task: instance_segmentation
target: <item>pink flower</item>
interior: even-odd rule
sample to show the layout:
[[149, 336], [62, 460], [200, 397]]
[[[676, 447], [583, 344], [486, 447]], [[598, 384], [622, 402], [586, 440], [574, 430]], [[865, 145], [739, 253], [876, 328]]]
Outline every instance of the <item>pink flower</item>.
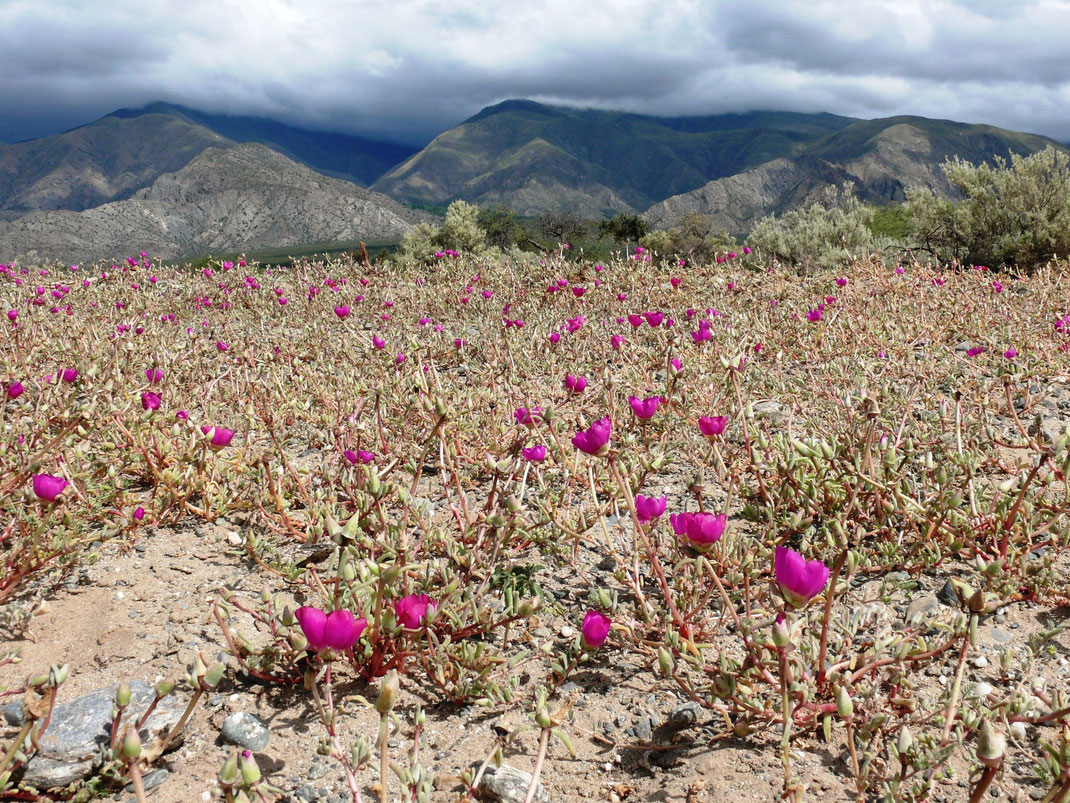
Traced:
[[180, 409], [175, 414], [176, 419], [183, 420], [188, 420], [189, 416], [188, 411]]
[[837, 287], [843, 287], [847, 285], [848, 281], [846, 277], [839, 277], [835, 279], [835, 283]]
[[546, 456], [546, 447], [542, 445], [537, 445], [522, 449], [523, 458], [530, 462], [540, 462], [544, 460]]
[[63, 370], [61, 376], [62, 381], [68, 383], [73, 383], [77, 380], [79, 373], [76, 369], [69, 368]]
[[63, 477], [45, 474], [38, 474], [33, 476], [32, 484], [34, 493], [41, 501], [50, 502], [55, 502], [65, 489], [70, 483]]
[[372, 343], [375, 349], [384, 349], [386, 344], [385, 340], [376, 336], [372, 336]]
[[699, 427], [703, 436], [710, 438], [720, 436], [724, 432], [728, 422], [727, 417], [721, 416], [713, 416], [711, 417], [700, 417], [699, 422]]
[[533, 426], [537, 423], [542, 420], [543, 407], [536, 406], [529, 410], [526, 408], [518, 408], [514, 413], [514, 417], [517, 423], [524, 426]]
[[145, 369], [145, 376], [150, 384], [154, 384], [159, 382], [162, 380], [164, 373], [162, 369], [156, 368]]
[[7, 312], [7, 316], [9, 320], [13, 322], [17, 320], [18, 314], [17, 310], [13, 309], [9, 309]]
[[668, 498], [664, 496], [655, 498], [637, 494], [635, 497], [636, 514], [640, 522], [648, 522], [664, 514]]
[[675, 533], [686, 537], [693, 548], [701, 552], [709, 550], [722, 536], [726, 528], [727, 520], [726, 514], [716, 515], [704, 512], [692, 513], [671, 514], [670, 523]]
[[811, 322], [818, 322], [822, 320], [822, 311], [819, 309], [810, 309], [807, 314], [807, 319]]
[[595, 610], [589, 610], [585, 616], [581, 628], [581, 642], [585, 650], [593, 650], [599, 648], [605, 641], [611, 628], [611, 620], [600, 612]]
[[427, 619], [437, 606], [426, 594], [408, 596], [394, 602], [395, 615], [399, 623], [405, 628], [413, 630], [419, 629], [421, 625], [425, 623]]
[[549, 341], [554, 344], [559, 343], [561, 335], [557, 332], [551, 332], [548, 336]]
[[141, 403], [144, 410], [149, 411], [149, 410], [154, 411], [160, 408], [161, 401], [161, 395], [153, 392], [146, 391], [141, 394]]
[[973, 358], [978, 356], [986, 351], [986, 347], [983, 345], [977, 345], [969, 348], [966, 352], [967, 357]]
[[708, 326], [700, 326], [699, 330], [690, 333], [694, 342], [698, 343], [710, 340], [712, 337], [712, 332]]
[[224, 448], [230, 444], [235, 433], [231, 430], [224, 428], [216, 428], [205, 426], [201, 426], [201, 430], [207, 437], [211, 432], [211, 438], [208, 446], [214, 451]]
[[218, 351], [223, 352], [227, 351], [230, 345], [222, 341], [217, 341], [216, 346]]
[[586, 378], [581, 376], [574, 376], [570, 374], [565, 376], [564, 385], [566, 390], [572, 393], [580, 393], [584, 391], [587, 386], [588, 382]]
[[795, 608], [801, 608], [824, 589], [828, 581], [830, 572], [823, 562], [816, 560], [807, 562], [800, 553], [783, 546], [778, 546], [775, 551], [774, 570], [776, 581], [786, 601]]
[[608, 451], [608, 444], [611, 434], [612, 426], [610, 418], [606, 416], [592, 424], [588, 430], [579, 430], [571, 440], [572, 444], [581, 451], [593, 456], [604, 456]]
[[637, 328], [643, 324], [644, 320], [642, 315], [638, 314], [630, 314], [627, 316], [630, 325], [635, 328]]
[[991, 281], [991, 286], [994, 292], [998, 294], [1002, 292], [1003, 286], [1001, 282], [997, 280]]
[[619, 350], [626, 340], [623, 336], [618, 334], [619, 335], [613, 335], [611, 339], [611, 345], [614, 350]]
[[338, 318], [343, 319], [349, 316], [351, 311], [348, 306], [343, 305], [343, 306], [334, 307], [334, 311]]
[[1009, 360], [1015, 359], [1018, 353], [1014, 347], [1009, 347], [1004, 353], [1004, 357]]
[[302, 606], [295, 611], [295, 616], [305, 636], [310, 650], [320, 653], [328, 649], [339, 651], [346, 651], [355, 644], [368, 624], [364, 617], [357, 619], [350, 610], [337, 610], [327, 613], [320, 609], [308, 606]]
[[18, 398], [25, 390], [23, 384], [17, 381], [12, 381], [7, 386], [6, 392], [8, 397], [12, 399]]
[[571, 289], [574, 296], [578, 298], [583, 296], [586, 292], [586, 288], [582, 287], [574, 286]]
[[142, 521], [145, 516], [145, 512], [144, 508], [139, 506], [133, 513], [133, 518], [137, 521]]
[[396, 357], [396, 364], [400, 365], [405, 362], [407, 358], [405, 354], [399, 352]]
[[644, 312], [643, 316], [650, 327], [658, 327], [662, 322], [664, 318], [664, 312]]
[[355, 451], [346, 449], [343, 453], [347, 460], [353, 464], [361, 463], [366, 465], [371, 463], [375, 460], [375, 454], [364, 450], [359, 450]]
[[628, 401], [636, 417], [642, 420], [646, 420], [652, 418], [657, 411], [660, 398], [656, 396], [648, 397], [642, 401], [634, 396], [629, 396]]

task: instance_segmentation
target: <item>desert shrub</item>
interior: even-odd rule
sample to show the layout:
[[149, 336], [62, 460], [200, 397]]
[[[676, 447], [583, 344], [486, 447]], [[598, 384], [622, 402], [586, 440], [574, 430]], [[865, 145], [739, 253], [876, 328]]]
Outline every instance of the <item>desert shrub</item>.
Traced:
[[426, 262], [435, 258], [435, 254], [448, 250], [469, 254], [479, 254], [488, 251], [486, 231], [479, 225], [480, 208], [460, 200], [452, 202], [447, 209], [443, 226], [436, 226], [426, 223], [419, 224], [403, 237], [396, 256], [400, 263]]
[[853, 192], [851, 185], [847, 184], [841, 188], [829, 187], [823, 201], [789, 211], [780, 217], [771, 215], [760, 220], [748, 238], [749, 246], [805, 269], [819, 268], [824, 269], [840, 267], [848, 263], [855, 257], [878, 249], [879, 243], [870, 227], [873, 220], [874, 210], [861, 202]]
[[606, 237], [610, 238], [617, 243], [623, 245], [626, 251], [630, 250], [632, 244], [640, 242], [650, 229], [649, 224], [639, 214], [622, 212], [610, 219], [600, 222], [598, 226], [598, 235], [599, 239]]
[[1070, 156], [1064, 151], [1049, 147], [1028, 157], [1012, 154], [1009, 162], [997, 156], [994, 165], [984, 164], [976, 165], [957, 158], [944, 163], [943, 170], [949, 181], [962, 193], [963, 200], [955, 201], [938, 198], [930, 191], [916, 190], [908, 192], [907, 210], [911, 219], [911, 234], [920, 249], [928, 251], [942, 260], [993, 266], [1017, 265], [1029, 270], [1055, 257], [1070, 254]]
[[678, 257], [687, 258], [691, 263], [707, 264], [713, 262], [718, 255], [739, 250], [738, 242], [724, 229], [716, 229], [710, 217], [692, 213], [681, 219], [671, 230], [653, 230], [646, 233], [639, 241], [643, 247], [663, 257]]

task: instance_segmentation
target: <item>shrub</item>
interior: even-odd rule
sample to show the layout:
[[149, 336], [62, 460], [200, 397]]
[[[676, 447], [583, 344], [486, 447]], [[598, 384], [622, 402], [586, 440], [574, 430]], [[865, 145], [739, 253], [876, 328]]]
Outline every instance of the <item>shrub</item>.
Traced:
[[639, 241], [642, 246], [663, 257], [685, 257], [692, 263], [706, 264], [712, 262], [718, 254], [738, 250], [739, 246], [736, 240], [725, 230], [717, 230], [713, 225], [711, 218], [695, 213], [691, 213], [682, 219], [670, 230], [653, 230], [645, 234]]
[[823, 201], [789, 211], [781, 217], [771, 215], [760, 220], [748, 239], [750, 245], [785, 262], [797, 265], [805, 269], [818, 268], [828, 269], [843, 266], [859, 255], [870, 253], [877, 249], [878, 241], [870, 227], [874, 216], [873, 208], [865, 205], [854, 195], [852, 185], [846, 184], [841, 188], [829, 187]]
[[443, 225], [438, 227], [425, 223], [419, 224], [403, 237], [397, 253], [397, 260], [402, 263], [425, 262], [434, 259], [434, 254], [448, 249], [458, 252], [472, 254], [481, 254], [488, 250], [486, 232], [479, 225], [480, 208], [459, 200], [451, 203], [447, 209]]
[[928, 251], [941, 260], [993, 266], [1017, 265], [1030, 271], [1055, 256], [1070, 254], [1070, 156], [1064, 151], [1049, 147], [1030, 156], [1011, 155], [1010, 163], [997, 156], [994, 165], [985, 164], [975, 165], [960, 159], [948, 160], [943, 166], [944, 174], [964, 197], [959, 202], [938, 198], [930, 191], [909, 191], [906, 205], [911, 221], [911, 234], [919, 250]]

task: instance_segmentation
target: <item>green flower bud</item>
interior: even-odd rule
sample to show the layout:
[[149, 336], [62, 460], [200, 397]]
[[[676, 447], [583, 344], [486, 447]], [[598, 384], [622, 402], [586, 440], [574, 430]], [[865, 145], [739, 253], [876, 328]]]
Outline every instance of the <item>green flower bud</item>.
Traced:
[[896, 747], [898, 753], [901, 757], [909, 755], [913, 749], [913, 738], [910, 730], [904, 725], [900, 730], [897, 738]]
[[175, 686], [175, 682], [170, 679], [166, 679], [157, 683], [154, 688], [155, 697], [163, 698], [171, 694]]
[[140, 755], [142, 751], [142, 743], [136, 728], [129, 728], [126, 732], [123, 739], [121, 750], [123, 757], [131, 761], [137, 759]]
[[854, 709], [852, 700], [845, 686], [840, 686], [837, 691], [836, 700], [836, 710], [840, 717], [846, 720], [852, 718]]
[[238, 757], [237, 752], [233, 752], [224, 763], [219, 773], [218, 778], [222, 787], [228, 787], [232, 786], [237, 782], [238, 772]]
[[385, 714], [392, 710], [395, 704], [400, 687], [399, 680], [396, 670], [391, 670], [383, 679], [379, 694], [376, 701], [376, 710], [381, 714]]
[[202, 687], [208, 690], [212, 690], [219, 684], [225, 672], [226, 666], [221, 662], [216, 664], [203, 675], [201, 682]]
[[978, 736], [977, 749], [977, 759], [987, 767], [992, 768], [999, 767], [1003, 760], [1005, 752], [1005, 739], [999, 732], [995, 730], [990, 721], [986, 720], [982, 723]]
[[120, 682], [117, 689], [115, 698], [116, 706], [121, 709], [129, 706], [131, 699], [131, 688], [129, 682], [124, 680]]
[[240, 764], [240, 768], [243, 784], [248, 787], [252, 787], [259, 783], [261, 776], [261, 772], [255, 758], [250, 751], [246, 750], [242, 752]]

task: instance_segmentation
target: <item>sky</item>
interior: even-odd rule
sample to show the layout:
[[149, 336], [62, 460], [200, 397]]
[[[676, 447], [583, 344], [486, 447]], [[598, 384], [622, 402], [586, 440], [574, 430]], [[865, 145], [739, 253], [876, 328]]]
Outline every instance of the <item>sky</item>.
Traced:
[[303, 127], [348, 132], [419, 145], [491, 104], [509, 98], [664, 115], [700, 115], [753, 110], [825, 111], [866, 118], [913, 114], [1036, 132], [1070, 143], [1070, 0], [637, 0], [387, 0], [181, 0], [0, 0], [0, 141], [10, 142], [54, 133], [88, 122], [113, 110], [163, 100], [213, 112], [262, 115]]

